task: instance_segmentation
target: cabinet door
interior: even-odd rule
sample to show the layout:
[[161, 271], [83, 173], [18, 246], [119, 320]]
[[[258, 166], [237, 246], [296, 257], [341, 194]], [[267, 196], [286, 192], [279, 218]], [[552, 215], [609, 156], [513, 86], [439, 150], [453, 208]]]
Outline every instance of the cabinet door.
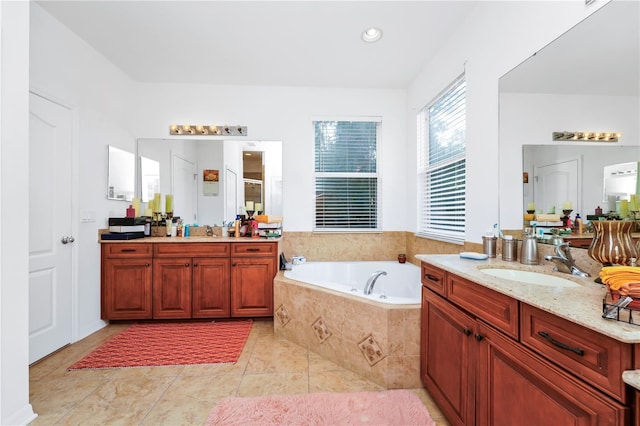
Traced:
[[162, 318], [166, 319], [173, 318], [191, 318], [191, 308], [192, 298], [191, 291], [192, 269], [192, 258], [162, 258], [153, 260], [153, 318], [158, 319]]
[[193, 318], [202, 318], [229, 317], [230, 313], [230, 262], [228, 258], [193, 258], [193, 291], [192, 314]]
[[478, 332], [483, 338], [478, 345], [478, 385], [477, 392], [478, 416], [476, 425], [522, 425], [622, 425], [629, 420], [629, 413], [627, 408], [562, 370], [483, 323], [478, 321]]
[[152, 319], [152, 275], [151, 258], [136, 258], [132, 259], [122, 258], [115, 258], [111, 259], [103, 259], [102, 294], [102, 320], [119, 320]]
[[257, 257], [235, 258], [231, 258], [231, 317], [273, 316], [273, 279], [275, 275], [276, 267], [276, 259], [271, 257]]
[[474, 368], [476, 343], [474, 339], [475, 319], [460, 310], [427, 288], [423, 287], [422, 315], [421, 328], [421, 377], [425, 387], [451, 423], [457, 425], [465, 425], [474, 424], [475, 413], [474, 390], [474, 383], [475, 372]]

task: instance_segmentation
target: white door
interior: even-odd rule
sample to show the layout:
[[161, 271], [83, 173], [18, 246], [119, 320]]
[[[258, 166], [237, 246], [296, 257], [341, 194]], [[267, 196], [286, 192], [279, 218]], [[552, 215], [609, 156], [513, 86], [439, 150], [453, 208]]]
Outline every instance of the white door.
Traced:
[[550, 207], [556, 207], [556, 214], [562, 214], [562, 206], [564, 202], [568, 201], [572, 202], [574, 213], [580, 212], [580, 206], [581, 200], [579, 197], [580, 192], [578, 175], [579, 169], [579, 159], [573, 159], [571, 160], [558, 162], [534, 167], [534, 199], [536, 207], [546, 213]]
[[197, 222], [196, 211], [197, 188], [196, 173], [196, 167], [194, 163], [187, 160], [176, 155], [172, 155], [172, 191], [174, 195], [174, 214], [181, 217], [187, 225]]
[[29, 364], [36, 361], [71, 342], [72, 330], [72, 274], [71, 197], [71, 158], [72, 114], [70, 110], [32, 93], [30, 98], [29, 225]]

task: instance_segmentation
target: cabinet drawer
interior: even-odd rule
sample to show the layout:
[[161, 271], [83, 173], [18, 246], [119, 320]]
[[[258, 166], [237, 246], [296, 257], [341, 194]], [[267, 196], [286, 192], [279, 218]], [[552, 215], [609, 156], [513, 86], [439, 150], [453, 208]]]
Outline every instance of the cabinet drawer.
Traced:
[[443, 296], [446, 296], [446, 271], [423, 262], [421, 264], [421, 281], [424, 286], [430, 289]]
[[201, 257], [228, 257], [230, 252], [230, 247], [228, 243], [158, 243], [154, 244], [154, 257], [190, 257], [194, 256]]
[[277, 243], [232, 243], [231, 246], [232, 256], [255, 256], [257, 255], [274, 256], [277, 254]]
[[594, 385], [615, 398], [626, 403], [627, 396], [621, 372], [632, 368], [632, 349], [631, 345], [623, 343], [528, 305], [522, 304], [521, 342], [555, 363]]
[[470, 313], [480, 318], [517, 340], [519, 329], [518, 301], [512, 298], [452, 274], [448, 274], [447, 279], [447, 298], [452, 302], [456, 304]]
[[105, 257], [112, 258], [125, 258], [148, 257], [152, 256], [152, 249], [153, 245], [148, 243], [118, 243], [114, 244], [102, 243], [102, 250]]

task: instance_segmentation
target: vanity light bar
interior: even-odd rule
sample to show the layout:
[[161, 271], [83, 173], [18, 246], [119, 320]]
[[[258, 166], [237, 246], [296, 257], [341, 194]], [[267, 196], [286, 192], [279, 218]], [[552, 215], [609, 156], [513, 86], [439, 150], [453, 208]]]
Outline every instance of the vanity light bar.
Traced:
[[247, 136], [247, 127], [238, 125], [234, 126], [226, 125], [178, 125], [172, 124], [170, 127], [170, 135], [177, 135], [194, 136], [207, 135], [230, 136]]
[[617, 142], [622, 135], [622, 133], [616, 132], [583, 132], [575, 131], [573, 132], [566, 131], [562, 132], [552, 132], [552, 141], [580, 141], [603, 142]]

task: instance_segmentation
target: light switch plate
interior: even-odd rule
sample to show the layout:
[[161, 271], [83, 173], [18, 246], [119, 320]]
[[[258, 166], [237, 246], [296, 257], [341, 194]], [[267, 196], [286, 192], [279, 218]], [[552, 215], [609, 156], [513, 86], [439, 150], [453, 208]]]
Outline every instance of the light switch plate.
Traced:
[[96, 220], [96, 213], [95, 211], [87, 210], [81, 210], [81, 223], [88, 223], [95, 222]]

